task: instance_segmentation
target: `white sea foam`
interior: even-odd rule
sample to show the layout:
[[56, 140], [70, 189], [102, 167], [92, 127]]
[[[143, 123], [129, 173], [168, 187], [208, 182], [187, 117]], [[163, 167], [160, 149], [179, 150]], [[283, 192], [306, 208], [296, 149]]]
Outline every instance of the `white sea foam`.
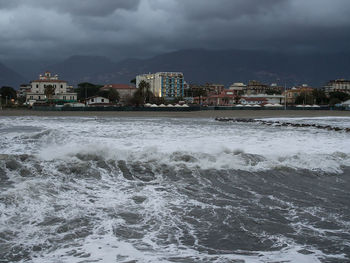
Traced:
[[[120, 174], [96, 167], [96, 162], [82, 161], [87, 156], [97, 156], [99, 160], [123, 160], [130, 165], [134, 163], [158, 167], [165, 165], [175, 170], [185, 167], [192, 171], [195, 177], [200, 169], [259, 171], [284, 168], [302, 169], [341, 174], [346, 166], [350, 167], [350, 141], [348, 133], [307, 128], [273, 127], [250, 123], [222, 123], [204, 119], [178, 119], [156, 118], [146, 119], [128, 118], [48, 118], [22, 117], [22, 118], [0, 118], [0, 139], [1, 153], [10, 155], [27, 154], [37, 158], [20, 164], [28, 169], [38, 169], [33, 166], [40, 164], [42, 170], [36, 177], [22, 178], [17, 170], [8, 170], [7, 175], [15, 185], [0, 194], [1, 200], [8, 203], [0, 203], [0, 232], [15, 233], [14, 245], [21, 244], [25, 247], [51, 242], [57, 247], [36, 253], [31, 262], [81, 262], [87, 260], [102, 262], [126, 261], [137, 260], [141, 262], [171, 262], [170, 257], [178, 258], [182, 261], [200, 261], [227, 262], [234, 260], [243, 260], [248, 263], [284, 261], [289, 262], [321, 262], [321, 258], [345, 259], [345, 254], [328, 255], [312, 247], [305, 247], [295, 243], [292, 239], [277, 235], [270, 236], [264, 233], [251, 233], [267, 240], [275, 240], [277, 247], [287, 246], [277, 251], [250, 251], [251, 255], [243, 255], [239, 253], [211, 254], [199, 251], [200, 243], [198, 229], [189, 223], [183, 222], [180, 212], [185, 213], [186, 207], [196, 208], [213, 213], [223, 208], [200, 198], [186, 196], [173, 186], [162, 184], [163, 178], [155, 178], [153, 182], [141, 184], [138, 180], [127, 180]], [[314, 226], [308, 222], [295, 221], [298, 215], [308, 213], [315, 217], [324, 216], [320, 211], [298, 209], [292, 200], [283, 201], [267, 193], [276, 206], [271, 210], [283, 207], [288, 211], [286, 216], [295, 230], [309, 229], [322, 235], [329, 229]], [[72, 177], [65, 169], [81, 164], [90, 166], [102, 176], [97, 180], [79, 180], [75, 173]], [[41, 225], [53, 215], [69, 225], [72, 220], [87, 219], [86, 225], [58, 232], [58, 225]], [[350, 118], [314, 118], [307, 121], [349, 128]], [[241, 197], [259, 207], [263, 195], [248, 189], [238, 189], [251, 195]], [[114, 234], [115, 229], [122, 230], [127, 227], [139, 234], [139, 238], [128, 238]], [[246, 214], [246, 206], [224, 206], [229, 215]], [[136, 213], [140, 220], [128, 225], [121, 213]], [[184, 229], [193, 240], [193, 246], [183, 244]], [[341, 230], [333, 230], [335, 235], [350, 226], [338, 221]], [[199, 178], [197, 187], [206, 187], [206, 179]], [[89, 233], [72, 239], [66, 237], [78, 235], [77, 230]], [[145, 200], [139, 204], [134, 201], [135, 196], [142, 196]], [[303, 119], [289, 119], [285, 121], [306, 121]], [[160, 244], [169, 240], [173, 241], [166, 244]], [[232, 200], [238, 197], [232, 194]], [[176, 186], [181, 188], [181, 182]], [[333, 220], [330, 214], [328, 220]]]
[[[160, 118], [156, 119], [118, 119], [70, 118], [39, 118], [29, 117], [16, 119], [2, 119], [4, 126], [11, 125], [13, 132], [7, 132], [0, 141], [3, 146], [2, 153], [9, 154], [23, 153], [36, 155], [40, 158], [46, 160], [61, 158], [70, 158], [77, 154], [94, 154], [117, 160], [124, 160], [155, 161], [167, 164], [174, 164], [185, 163], [190, 167], [198, 167], [206, 169], [237, 169], [253, 171], [271, 169], [281, 167], [316, 170], [327, 172], [341, 173], [343, 166], [350, 166], [350, 138], [348, 133], [321, 130], [310, 128], [272, 127], [256, 124], [219, 123], [212, 121], [198, 119], [184, 120]], [[307, 120], [316, 123], [335, 123], [350, 127], [350, 118], [302, 118], [282, 120], [302, 121]], [[39, 127], [44, 131], [28, 131], [24, 134], [16, 131], [16, 125]], [[180, 158], [186, 155], [195, 158], [190, 162], [183, 161], [187, 158]], [[173, 156], [179, 155], [179, 159]]]

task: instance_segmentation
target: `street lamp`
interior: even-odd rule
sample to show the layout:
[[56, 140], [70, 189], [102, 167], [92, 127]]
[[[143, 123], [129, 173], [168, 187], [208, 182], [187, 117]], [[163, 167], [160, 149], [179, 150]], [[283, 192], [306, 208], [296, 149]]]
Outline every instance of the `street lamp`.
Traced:
[[2, 94], [0, 94], [0, 110], [2, 110]]

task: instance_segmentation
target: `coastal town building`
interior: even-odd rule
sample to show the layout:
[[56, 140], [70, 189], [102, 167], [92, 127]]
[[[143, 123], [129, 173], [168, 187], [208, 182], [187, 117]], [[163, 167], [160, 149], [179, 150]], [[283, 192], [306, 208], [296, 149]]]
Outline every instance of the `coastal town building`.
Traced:
[[266, 98], [262, 97], [242, 97], [239, 101], [240, 104], [245, 105], [260, 105], [260, 106], [264, 105], [268, 103], [268, 100]]
[[245, 94], [247, 95], [258, 94], [266, 94], [268, 89], [268, 85], [260, 83], [261, 82], [254, 80], [252, 80], [248, 82], [248, 85], [247, 85]]
[[346, 93], [350, 95], [350, 80], [340, 79], [336, 79], [338, 80], [332, 80], [327, 83], [323, 88], [327, 96], [328, 95], [332, 92], [342, 92]]
[[229, 90], [231, 90], [235, 96], [241, 96], [245, 94], [246, 92], [247, 86], [243, 83], [233, 83], [229, 88]]
[[27, 84], [22, 84], [17, 91], [17, 97], [20, 98], [20, 97], [22, 98], [26, 98], [27, 92], [28, 94], [31, 90], [31, 85]]
[[225, 90], [225, 86], [222, 84], [207, 84], [206, 86], [207, 94], [210, 95], [216, 95], [220, 94]]
[[116, 90], [119, 94], [120, 99], [119, 100], [120, 103], [125, 103], [131, 98], [132, 98], [137, 89], [135, 86], [126, 84], [109, 84], [105, 85], [99, 90], [104, 91], [108, 91], [111, 89], [112, 89]]
[[86, 105], [89, 106], [107, 106], [111, 105], [111, 104], [108, 98], [103, 97], [99, 96], [93, 96], [86, 99]]
[[30, 102], [41, 101], [45, 101], [48, 99], [46, 89], [51, 88], [52, 86], [53, 90], [51, 99], [56, 102], [77, 102], [77, 93], [73, 92], [73, 87], [67, 85], [67, 82], [63, 80], [59, 80], [58, 75], [53, 75], [48, 71], [43, 74], [45, 75], [40, 75], [38, 80], [31, 81], [30, 86], [30, 91], [26, 93], [26, 102], [32, 101]]
[[287, 102], [287, 104], [295, 104], [296, 99], [301, 95], [308, 96], [306, 95], [311, 95], [314, 89], [306, 84], [302, 84], [304, 85], [292, 87], [294, 88], [287, 90], [286, 91], [285, 95]]
[[152, 74], [144, 74], [136, 76], [136, 87], [138, 88], [141, 81], [145, 81], [150, 84], [150, 91], [153, 93], [155, 97], [174, 98], [180, 97], [184, 97], [184, 85], [185, 83], [183, 73], [179, 72], [160, 72]]
[[270, 85], [263, 84], [257, 81], [253, 80], [249, 81], [248, 86], [243, 83], [237, 82], [238, 83], [234, 83], [228, 88], [233, 91], [235, 96], [251, 95], [262, 94], [282, 94], [283, 90], [283, 87], [279, 86], [275, 83], [273, 83]]
[[283, 104], [285, 99], [284, 95], [274, 94], [258, 94], [254, 95], [247, 95], [243, 97], [249, 100], [249, 99], [253, 99], [257, 101], [261, 101], [262, 102], [258, 104], [266, 103], [264, 102], [271, 104]]

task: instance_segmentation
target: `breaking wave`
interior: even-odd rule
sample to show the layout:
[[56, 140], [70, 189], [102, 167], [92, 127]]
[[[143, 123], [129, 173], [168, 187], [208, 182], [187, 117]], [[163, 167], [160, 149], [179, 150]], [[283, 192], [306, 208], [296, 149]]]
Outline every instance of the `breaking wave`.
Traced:
[[3, 119], [0, 130], [7, 128], [0, 140], [2, 151], [0, 157], [0, 262], [344, 262], [348, 262], [350, 253], [350, 177], [349, 140], [346, 134], [315, 130], [308, 128], [296, 130], [288, 127], [262, 127], [256, 124], [223, 124], [207, 120], [58, 118], [54, 119], [23, 118], [11, 120]]

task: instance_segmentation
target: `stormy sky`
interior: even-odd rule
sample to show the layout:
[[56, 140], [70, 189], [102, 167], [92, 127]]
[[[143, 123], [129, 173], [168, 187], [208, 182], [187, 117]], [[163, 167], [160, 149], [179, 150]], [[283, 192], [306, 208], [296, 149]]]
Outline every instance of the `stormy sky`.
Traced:
[[350, 0], [344, 0], [0, 0], [0, 59], [31, 59], [67, 57], [73, 55], [103, 55], [115, 60], [131, 57], [148, 57], [165, 52], [183, 49], [201, 48], [214, 49], [254, 49], [290, 52], [350, 52]]

